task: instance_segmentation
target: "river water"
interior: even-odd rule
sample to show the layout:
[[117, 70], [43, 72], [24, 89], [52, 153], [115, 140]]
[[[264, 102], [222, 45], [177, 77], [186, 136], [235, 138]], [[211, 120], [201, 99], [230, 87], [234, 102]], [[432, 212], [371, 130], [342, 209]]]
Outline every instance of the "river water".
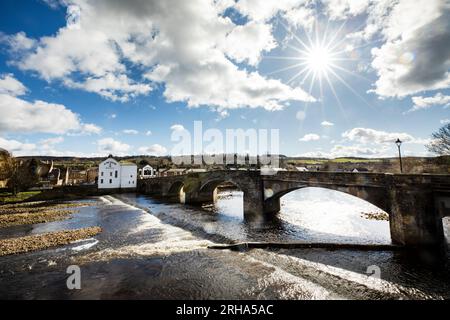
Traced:
[[[15, 299], [100, 299], [303, 299], [450, 299], [450, 260], [448, 255], [437, 261], [419, 260], [407, 252], [312, 249], [258, 249], [239, 251], [207, 249], [209, 245], [231, 243], [235, 241], [291, 241], [376, 244], [390, 244], [389, 225], [387, 220], [367, 220], [363, 214], [381, 211], [367, 202], [348, 195], [325, 189], [306, 188], [291, 193], [282, 198], [281, 212], [274, 221], [248, 224], [243, 220], [242, 193], [231, 190], [221, 191], [216, 205], [197, 207], [163, 203], [143, 195], [125, 194], [86, 199], [96, 205], [83, 207], [69, 219], [48, 223], [0, 229], [0, 238], [15, 237], [54, 231], [99, 225], [104, 231], [93, 238], [80, 241], [66, 246], [22, 254], [0, 257], [0, 298]], [[81, 270], [81, 290], [68, 290], [66, 284], [68, 265], [79, 265]], [[449, 240], [450, 224], [448, 219], [444, 219], [444, 230]]]

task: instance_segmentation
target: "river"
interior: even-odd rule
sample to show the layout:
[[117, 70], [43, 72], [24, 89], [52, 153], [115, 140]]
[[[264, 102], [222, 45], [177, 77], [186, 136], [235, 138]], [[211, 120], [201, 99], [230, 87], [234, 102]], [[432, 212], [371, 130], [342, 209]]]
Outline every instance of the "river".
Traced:
[[[305, 188], [282, 197], [281, 212], [273, 222], [246, 223], [243, 219], [241, 192], [230, 190], [221, 191], [216, 205], [203, 208], [163, 203], [144, 195], [124, 194], [86, 199], [96, 205], [83, 207], [68, 220], [0, 229], [0, 238], [13, 237], [99, 225], [104, 231], [93, 238], [84, 240], [65, 246], [22, 254], [0, 257], [0, 298], [13, 299], [275, 299], [450, 299], [450, 262], [449, 255], [436, 262], [425, 263], [407, 252], [312, 249], [258, 249], [239, 251], [207, 249], [209, 245], [237, 241], [292, 241], [377, 244], [390, 244], [389, 225], [386, 220], [368, 220], [362, 213], [376, 213], [379, 209], [355, 197], [329, 190], [314, 188]], [[81, 290], [68, 290], [66, 284], [66, 270], [69, 265], [79, 265], [81, 270]], [[450, 228], [449, 219], [444, 219], [444, 230], [449, 240]]]

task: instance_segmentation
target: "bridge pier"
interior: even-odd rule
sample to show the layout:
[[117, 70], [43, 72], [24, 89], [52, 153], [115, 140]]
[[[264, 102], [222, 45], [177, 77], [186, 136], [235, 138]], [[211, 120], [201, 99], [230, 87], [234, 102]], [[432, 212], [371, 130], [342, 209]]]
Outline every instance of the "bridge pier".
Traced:
[[389, 193], [391, 206], [389, 214], [390, 230], [392, 243], [395, 244], [410, 247], [433, 247], [435, 248], [445, 246], [446, 243], [443, 231], [442, 217], [438, 209], [435, 204], [433, 191], [426, 186], [415, 189], [409, 188], [407, 189], [395, 186], [390, 188]]

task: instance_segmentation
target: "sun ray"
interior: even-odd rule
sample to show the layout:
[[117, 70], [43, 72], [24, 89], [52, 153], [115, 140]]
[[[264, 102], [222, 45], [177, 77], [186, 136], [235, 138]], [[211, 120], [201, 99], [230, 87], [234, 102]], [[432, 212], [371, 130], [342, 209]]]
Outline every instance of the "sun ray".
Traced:
[[368, 78], [356, 73], [349, 70], [345, 68], [335, 64], [331, 64], [333, 68], [339, 69], [339, 70], [351, 75], [367, 81], [371, 82], [372, 80]]
[[336, 100], [339, 106], [339, 108], [342, 114], [346, 120], [348, 119], [347, 115], [345, 111], [345, 109], [340, 100], [332, 83], [330, 79], [328, 74], [325, 74], [325, 78]]
[[[345, 110], [337, 91], [335, 78], [367, 105], [372, 108], [374, 107], [343, 78], [343, 73], [368, 81], [372, 80], [348, 68], [346, 61], [353, 65], [357, 62], [367, 60], [369, 58], [359, 56], [356, 50], [366, 47], [371, 44], [367, 43], [356, 47], [345, 45], [345, 41], [349, 39], [348, 34], [355, 31], [348, 31], [346, 27], [346, 20], [335, 27], [337, 28], [333, 31], [331, 27], [334, 22], [329, 19], [321, 26], [318, 22], [320, 17], [316, 17], [314, 25], [310, 28], [303, 26], [299, 32], [294, 34], [294, 30], [281, 22], [281, 24], [290, 37], [288, 38], [290, 42], [285, 46], [298, 55], [293, 57], [285, 56], [267, 56], [266, 59], [290, 60], [294, 63], [272, 71], [266, 75], [269, 75], [298, 68], [298, 72], [289, 78], [286, 84], [304, 86], [306, 90], [310, 95], [314, 92], [319, 95], [322, 106], [322, 113], [325, 109], [324, 101], [325, 94], [324, 92], [325, 88], [324, 83], [326, 82], [336, 100], [343, 115], [347, 118]], [[374, 39], [371, 43], [378, 42], [383, 39]], [[361, 27], [356, 28], [358, 31]]]
[[278, 69], [275, 70], [265, 74], [267, 76], [277, 73], [287, 71], [307, 64], [307, 62], [302, 62], [300, 63], [299, 63], [282, 68]]
[[358, 97], [366, 104], [371, 108], [375, 108], [355, 90], [341, 77], [335, 72], [332, 70], [329, 71], [343, 84], [354, 94]]
[[307, 45], [293, 32], [283, 23], [281, 21], [281, 24], [287, 32], [291, 34], [295, 40], [296, 40], [306, 49], [308, 49], [308, 45]]
[[309, 70], [308, 68], [304, 68], [301, 70], [292, 77], [285, 83], [288, 84], [295, 80], [297, 78], [304, 73]]
[[261, 58], [265, 59], [282, 60], [303, 60], [302, 57], [294, 56], [264, 56]]
[[347, 23], [345, 19], [344, 21], [338, 29], [334, 34], [332, 38], [330, 40], [327, 45], [327, 49], [331, 51], [334, 49], [331, 47], [333, 44], [333, 43], [342, 30], [346, 24]]

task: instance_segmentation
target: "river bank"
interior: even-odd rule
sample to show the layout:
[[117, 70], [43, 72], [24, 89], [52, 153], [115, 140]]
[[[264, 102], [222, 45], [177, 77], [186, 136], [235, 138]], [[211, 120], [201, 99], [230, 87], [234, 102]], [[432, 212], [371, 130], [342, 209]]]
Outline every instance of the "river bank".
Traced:
[[3, 256], [45, 249], [52, 247], [69, 244], [77, 240], [89, 238], [98, 234], [101, 232], [101, 228], [97, 227], [89, 227], [80, 229], [46, 233], [41, 235], [36, 235], [23, 237], [4, 239], [0, 239], [0, 256]]
[[90, 205], [89, 203], [81, 202], [70, 202], [41, 201], [36, 202], [27, 202], [11, 204], [0, 205], [0, 228], [10, 227], [15, 225], [34, 224], [49, 222], [64, 219], [69, 215], [78, 211], [74, 208]]
[[[17, 227], [41, 224], [69, 219], [71, 215], [78, 212], [78, 208], [95, 205], [91, 202], [67, 202], [45, 201], [39, 201], [37, 202], [28, 202], [0, 205], [0, 229], [4, 228]], [[0, 256], [29, 252], [68, 244], [74, 241], [89, 238], [101, 232], [101, 228], [95, 227], [89, 227], [73, 230], [64, 230], [53, 232], [49, 232], [36, 235], [18, 236], [18, 234], [11, 233], [10, 237], [0, 238]]]

